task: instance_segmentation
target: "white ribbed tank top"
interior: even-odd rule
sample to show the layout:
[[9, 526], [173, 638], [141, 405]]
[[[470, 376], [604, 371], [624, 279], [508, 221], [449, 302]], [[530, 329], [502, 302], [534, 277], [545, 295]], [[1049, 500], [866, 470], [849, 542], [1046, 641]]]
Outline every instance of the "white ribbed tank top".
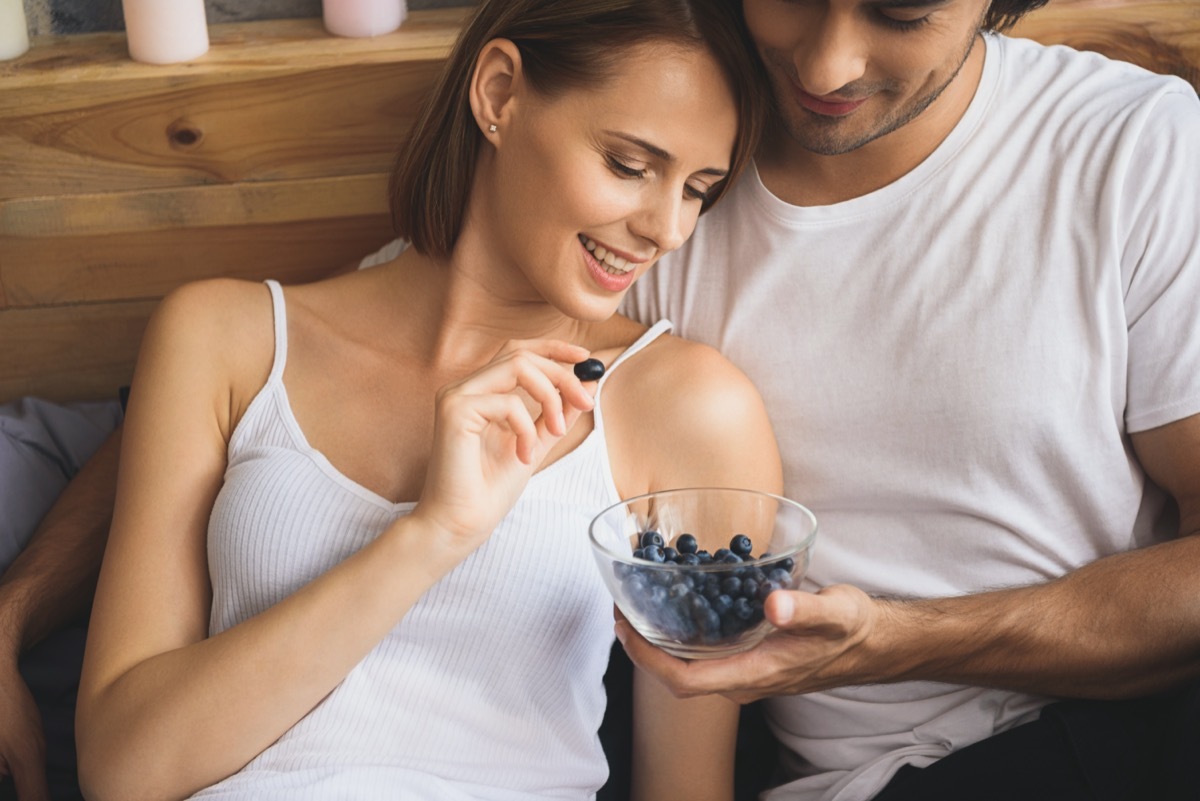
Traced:
[[[616, 359], [598, 386], [593, 431], [574, 451], [534, 475], [517, 504], [482, 546], [423, 595], [407, 615], [316, 708], [238, 773], [193, 797], [228, 800], [434, 799], [590, 799], [607, 778], [607, 766], [596, 734], [606, 705], [602, 680], [613, 638], [612, 603], [588, 547], [587, 524], [599, 510], [619, 500], [607, 454], [600, 400], [604, 383], [616, 367], [671, 327], [664, 319]], [[210, 519], [207, 550], [213, 593], [210, 634], [216, 634], [270, 607], [363, 546], [416, 504], [392, 503], [346, 477], [307, 442], [292, 413], [282, 378], [287, 355], [287, 324], [282, 289], [269, 281], [274, 306], [275, 352], [271, 374], [230, 437], [226, 475]]]

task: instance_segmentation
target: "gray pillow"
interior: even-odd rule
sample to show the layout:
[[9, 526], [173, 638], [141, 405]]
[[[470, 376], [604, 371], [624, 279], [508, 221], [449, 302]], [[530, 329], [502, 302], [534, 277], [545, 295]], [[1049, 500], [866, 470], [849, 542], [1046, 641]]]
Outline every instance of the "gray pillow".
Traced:
[[119, 401], [85, 402], [62, 405], [29, 396], [0, 406], [0, 574], [6, 569], [32, 536], [38, 524], [70, 480], [123, 418]]

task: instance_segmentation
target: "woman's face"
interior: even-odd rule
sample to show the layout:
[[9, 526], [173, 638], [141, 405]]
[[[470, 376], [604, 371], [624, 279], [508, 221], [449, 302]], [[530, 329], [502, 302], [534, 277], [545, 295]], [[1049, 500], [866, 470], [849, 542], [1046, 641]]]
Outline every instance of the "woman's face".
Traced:
[[706, 51], [659, 43], [630, 47], [620, 58], [620, 67], [600, 86], [547, 98], [528, 90], [517, 94], [510, 118], [493, 138], [495, 150], [482, 158], [472, 204], [478, 211], [493, 278], [515, 282], [502, 290], [506, 296], [544, 300], [575, 319], [600, 320], [612, 315], [627, 288], [663, 254], [679, 247], [693, 231], [704, 199], [728, 171], [738, 123], [734, 100], [722, 71]]

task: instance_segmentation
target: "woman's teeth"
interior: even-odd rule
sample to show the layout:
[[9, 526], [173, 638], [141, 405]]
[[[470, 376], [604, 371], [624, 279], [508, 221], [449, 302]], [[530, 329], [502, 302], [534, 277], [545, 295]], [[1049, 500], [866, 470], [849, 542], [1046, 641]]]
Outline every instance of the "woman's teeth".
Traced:
[[580, 235], [580, 240], [588, 251], [605, 267], [607, 272], [614, 274], [624, 274], [632, 270], [632, 265], [624, 258], [614, 254], [587, 237]]

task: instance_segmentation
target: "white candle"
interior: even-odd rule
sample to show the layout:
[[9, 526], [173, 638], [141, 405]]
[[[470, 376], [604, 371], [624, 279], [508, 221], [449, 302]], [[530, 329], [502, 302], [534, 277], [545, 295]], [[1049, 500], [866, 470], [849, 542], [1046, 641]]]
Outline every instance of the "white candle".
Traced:
[[350, 37], [369, 37], [388, 33], [397, 29], [402, 23], [406, 15], [406, 0], [323, 0], [323, 17], [326, 30], [336, 35]]
[[208, 49], [209, 44], [204, 4], [203, 0], [122, 0], [130, 56], [137, 61], [154, 64], [167, 64], [192, 60], [204, 54]]
[[29, 48], [28, 30], [22, 0], [0, 0], [0, 60], [14, 59], [26, 52]]

